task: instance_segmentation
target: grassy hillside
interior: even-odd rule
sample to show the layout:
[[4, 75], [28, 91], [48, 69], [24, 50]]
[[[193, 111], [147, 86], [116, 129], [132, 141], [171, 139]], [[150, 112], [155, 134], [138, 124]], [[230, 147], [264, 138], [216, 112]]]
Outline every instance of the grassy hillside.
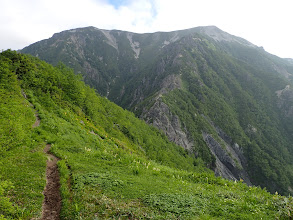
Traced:
[[[60, 159], [58, 163], [60, 177], [62, 202], [61, 219], [180, 219], [290, 219], [293, 206], [292, 197], [284, 197], [277, 194], [273, 195], [258, 187], [249, 187], [241, 182], [228, 181], [215, 176], [211, 171], [204, 168], [202, 161], [191, 156], [182, 148], [168, 141], [166, 137], [156, 129], [135, 118], [133, 114], [97, 95], [94, 90], [85, 85], [70, 69], [61, 64], [54, 67], [36, 58], [10, 51], [5, 51], [0, 54], [0, 135], [0, 219], [25, 219], [40, 218], [43, 198], [42, 192], [45, 186], [46, 154], [42, 151], [47, 143], [52, 144], [51, 152]], [[41, 124], [33, 128], [37, 113]]]

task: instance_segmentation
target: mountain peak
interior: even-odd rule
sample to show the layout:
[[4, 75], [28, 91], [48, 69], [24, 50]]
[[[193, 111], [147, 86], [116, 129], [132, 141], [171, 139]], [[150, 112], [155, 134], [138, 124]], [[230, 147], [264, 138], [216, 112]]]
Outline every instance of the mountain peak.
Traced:
[[216, 41], [219, 41], [236, 42], [246, 46], [257, 47], [257, 46], [244, 39], [230, 34], [222, 30], [215, 26], [200, 26], [202, 27], [197, 27], [199, 33], [207, 35]]

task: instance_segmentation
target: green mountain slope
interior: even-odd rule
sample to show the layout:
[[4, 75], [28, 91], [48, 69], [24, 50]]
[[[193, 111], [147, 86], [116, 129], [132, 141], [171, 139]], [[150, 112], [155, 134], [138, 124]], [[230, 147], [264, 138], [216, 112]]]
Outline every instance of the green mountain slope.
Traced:
[[202, 166], [202, 161], [195, 158], [182, 148], [168, 141], [165, 135], [161, 134], [158, 130], [135, 118], [133, 114], [97, 95], [94, 90], [85, 85], [70, 69], [61, 64], [54, 67], [36, 58], [10, 51], [0, 53], [0, 73], [1, 135], [0, 144], [1, 148], [0, 165], [0, 219], [25, 219], [40, 218], [43, 198], [42, 192], [45, 186], [46, 155], [43, 151], [46, 144], [51, 144], [51, 153], [59, 158], [58, 166], [60, 174], [62, 204], [61, 219], [104, 219], [109, 218], [132, 219], [179, 219], [288, 219], [292, 217], [292, 197], [284, 197], [277, 194], [273, 195], [258, 187], [250, 187], [240, 181], [228, 181], [216, 176], [210, 171]]
[[138, 34], [116, 30], [110, 31], [90, 27], [66, 31], [56, 34], [50, 39], [38, 42], [23, 49], [22, 53], [29, 53], [55, 65], [60, 61], [74, 68], [75, 72], [82, 74], [86, 83], [92, 86], [100, 93], [119, 105], [132, 111], [138, 116], [158, 128], [166, 134], [168, 139], [185, 148], [194, 155], [204, 161], [205, 165], [215, 171], [216, 175], [222, 176], [228, 179], [237, 180], [243, 179], [247, 184], [259, 185], [267, 188], [272, 194], [276, 191], [286, 194], [292, 193], [293, 183], [292, 163], [293, 123], [293, 92], [290, 86], [292, 82], [293, 66], [290, 59], [282, 59], [267, 53], [262, 49], [241, 38], [233, 36], [215, 27], [211, 26], [164, 33]]

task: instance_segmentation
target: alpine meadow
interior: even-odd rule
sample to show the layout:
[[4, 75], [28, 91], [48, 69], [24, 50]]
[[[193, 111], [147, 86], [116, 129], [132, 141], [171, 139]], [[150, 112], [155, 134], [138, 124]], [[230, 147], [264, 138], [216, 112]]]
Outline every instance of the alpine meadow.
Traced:
[[[291, 196], [293, 189], [293, 63], [291, 59], [283, 59], [273, 55], [243, 39], [229, 34], [213, 26], [207, 26], [178, 31], [140, 34], [117, 30], [104, 30], [92, 27], [74, 29], [55, 34], [51, 38], [37, 42], [19, 51], [5, 50], [0, 55], [0, 219], [47, 219], [47, 214], [55, 215], [54, 219], [293, 219], [293, 200]], [[56, 188], [53, 194], [50, 188]]]

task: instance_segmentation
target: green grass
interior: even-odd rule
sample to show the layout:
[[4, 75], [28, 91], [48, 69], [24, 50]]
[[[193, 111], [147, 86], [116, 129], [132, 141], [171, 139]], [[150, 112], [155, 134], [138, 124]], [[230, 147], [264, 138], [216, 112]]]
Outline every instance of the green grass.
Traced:
[[26, 101], [21, 93], [21, 88], [15, 74], [10, 70], [11, 66], [10, 67], [2, 56], [0, 62], [0, 140], [0, 218], [19, 218], [28, 219], [34, 216], [40, 216], [41, 210], [40, 208], [43, 201], [43, 197], [42, 192], [45, 185], [45, 173], [46, 159], [42, 152], [44, 145], [43, 140], [40, 140], [37, 131], [31, 128], [35, 120], [34, 111], [27, 100]]
[[[42, 152], [47, 142], [51, 144], [51, 153], [60, 158], [59, 164], [62, 204], [61, 219], [262, 219], [292, 219], [292, 197], [273, 195], [258, 187], [249, 187], [241, 182], [233, 182], [217, 177], [209, 170], [200, 165], [200, 161], [190, 155], [180, 147], [168, 142], [166, 137], [158, 131], [139, 120], [131, 113], [124, 110], [105, 99], [95, 95], [94, 91], [87, 87], [71, 72], [63, 66], [55, 68], [37, 59], [8, 51], [0, 54], [1, 67], [5, 67], [1, 76], [2, 94], [13, 91], [10, 96], [3, 95], [0, 99], [2, 110], [5, 114], [1, 119], [0, 128], [6, 131], [1, 136], [0, 179], [0, 219], [31, 219], [40, 217], [43, 198], [42, 192], [45, 185], [45, 177], [46, 155]], [[35, 110], [29, 105], [28, 100], [38, 112], [41, 122], [39, 127], [33, 128]], [[3, 80], [3, 74], [12, 82], [13, 88], [7, 88], [7, 82]], [[16, 125], [20, 136], [11, 131], [11, 124]], [[27, 93], [27, 101], [21, 94], [21, 88]], [[17, 104], [8, 105], [7, 99]], [[66, 82], [56, 80], [63, 77]], [[76, 90], [72, 92], [74, 85]]]
[[[142, 152], [133, 148], [124, 148], [125, 144], [103, 133], [99, 133], [99, 130], [91, 125], [83, 125], [80, 121], [85, 119], [71, 113], [67, 121], [62, 118], [62, 131], [55, 127], [60, 138], [55, 139], [52, 145], [52, 152], [63, 159], [62, 169], [68, 175], [64, 175], [63, 186], [67, 196], [63, 196], [63, 202], [67, 204], [62, 212], [67, 212], [68, 219], [74, 218], [89, 219], [110, 218], [133, 219], [137, 218], [156, 219], [175, 219], [179, 218], [188, 219], [242, 219], [274, 219], [280, 216], [285, 217], [292, 204], [287, 207], [282, 206], [288, 198], [277, 195], [272, 195], [264, 190], [257, 187], [249, 187], [240, 182], [232, 182], [216, 177], [210, 172], [193, 172], [167, 167], [149, 159]], [[49, 120], [55, 120], [53, 116], [48, 113]], [[89, 132], [95, 130], [95, 135]], [[46, 118], [46, 113], [42, 117]]]

